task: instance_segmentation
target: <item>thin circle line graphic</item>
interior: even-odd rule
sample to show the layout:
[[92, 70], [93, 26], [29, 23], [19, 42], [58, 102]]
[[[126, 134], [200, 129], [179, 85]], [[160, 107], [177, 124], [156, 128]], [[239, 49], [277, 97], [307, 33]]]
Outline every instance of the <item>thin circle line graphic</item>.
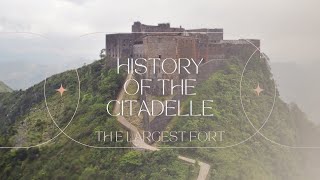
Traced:
[[[68, 138], [73, 141], [81, 145], [87, 147], [96, 148], [98, 147], [88, 145], [80, 142], [76, 140], [71, 137], [66, 133], [65, 132], [66, 128], [70, 125], [74, 118], [76, 114], [80, 103], [81, 95], [81, 83], [79, 75], [77, 69], [75, 69], [77, 75], [78, 85], [79, 92], [78, 96], [78, 100], [77, 104], [76, 109], [71, 119], [67, 125], [62, 129], [60, 127], [54, 119], [51, 113], [47, 103], [46, 93], [45, 92], [46, 82], [45, 80], [44, 88], [44, 92], [46, 108], [49, 115], [49, 116], [55, 125], [59, 130], [60, 131], [59, 135], [62, 134], [63, 134]], [[131, 149], [135, 147], [133, 147], [126, 147]], [[106, 148], [104, 147], [103, 147], [101, 148]], [[118, 148], [116, 147], [115, 147], [113, 148]]]
[[45, 39], [50, 40], [49, 38], [43, 35], [38, 33], [28, 32], [14, 32], [7, 31], [3, 32], [0, 32], [0, 34], [25, 34], [37, 36]]
[[[56, 126], [57, 126], [60, 131], [58, 135], [62, 134], [67, 128], [71, 123], [73, 120], [76, 114], [80, 103], [81, 95], [81, 84], [77, 69], [75, 69], [76, 75], [77, 73], [78, 89], [78, 98], [76, 108], [70, 120], [67, 125], [63, 128], [63, 130], [58, 127], [55, 121], [53, 121], [55, 125]], [[46, 92], [46, 88], [47, 78], [45, 79], [44, 88], [44, 96], [46, 108], [51, 119], [53, 119], [53, 118], [50, 112], [47, 101]]]
[[[86, 147], [94, 148], [99, 149], [125, 149], [123, 148], [130, 149], [139, 149], [139, 147], [115, 147], [97, 146], [89, 145], [78, 141], [74, 139], [71, 137], [61, 129], [52, 116], [48, 108], [49, 117], [50, 116], [52, 120], [59, 130], [71, 140], [77, 143]], [[156, 147], [159, 149], [220, 149], [229, 148], [242, 144], [246, 142], [259, 133], [256, 131], [255, 133], [246, 139], [237, 143], [231, 145], [218, 147]], [[247, 63], [251, 60], [254, 54], [258, 51], [260, 51], [259, 48], [258, 49], [255, 45], [256, 49], [252, 54], [248, 60]], [[250, 43], [249, 41], [245, 39], [245, 41], [249, 42]], [[90, 34], [94, 34], [96, 33], [92, 33]], [[268, 120], [267, 118], [266, 122]], [[266, 123], [265, 121], [264, 125]], [[158, 33], [160, 32], [155, 32]], [[208, 33], [210, 33], [209, 31]], [[81, 35], [80, 37], [82, 37]], [[143, 149], [142, 147], [141, 149]], [[272, 110], [271, 111], [272, 113]]]
[[[259, 129], [256, 128], [248, 117], [243, 104], [242, 101], [242, 83], [243, 75], [245, 71], [245, 69], [242, 72], [241, 76], [240, 85], [240, 97], [242, 108], [246, 117], [250, 124], [256, 131], [255, 133], [248, 138], [238, 143], [232, 145], [221, 147], [157, 147], [160, 149], [173, 149], [178, 148], [178, 149], [182, 148], [189, 149], [199, 148], [218, 149], [233, 147], [241, 144], [247, 141], [257, 134], [259, 134], [265, 138], [267, 140], [272, 143], [283, 147], [290, 148], [295, 148], [302, 149], [306, 148], [311, 149], [319, 149], [320, 147], [316, 146], [291, 146], [282, 144], [271, 140], [262, 133], [260, 132], [263, 127], [264, 127], [273, 111], [276, 98], [276, 94], [274, 97], [274, 102], [272, 108], [272, 109], [269, 114], [267, 119]], [[93, 146], [85, 144], [75, 140], [69, 136], [69, 135], [64, 132], [65, 130], [70, 124], [74, 117], [76, 113], [76, 111], [73, 115], [72, 119], [63, 130], [61, 129], [53, 118], [50, 112], [49, 112], [49, 116], [53, 121], [55, 125], [60, 131], [60, 133], [51, 139], [45, 142], [35, 145], [31, 146], [13, 147], [0, 147], [0, 149], [11, 148], [19, 149], [20, 148], [27, 148], [38, 147], [46, 144], [57, 138], [57, 137], [63, 133], [65, 135], [72, 140], [82, 145], [87, 147], [98, 148], [112, 148], [116, 149], [121, 148], [137, 149], [137, 147], [105, 147]], [[49, 38], [48, 38], [43, 35], [35, 33], [29, 32], [0, 32], [0, 34], [15, 34], [13, 33], [22, 34], [29, 34], [34, 35], [45, 38], [45, 39], [49, 40]], [[164, 33], [169, 33], [167, 34], [176, 33], [184, 33], [182, 32], [136, 32], [136, 34], [140, 34], [147, 33], [151, 34]], [[248, 40], [246, 39], [242, 39], [253, 45], [257, 49], [251, 56], [246, 63], [245, 68], [253, 55], [255, 52], [260, 51], [258, 47]], [[93, 32], [95, 33], [90, 33], [79, 36], [80, 37], [88, 36], [93, 34], [106, 33], [104, 32]], [[186, 32], [189, 33], [223, 33], [221, 32]], [[79, 89], [80, 87], [80, 79], [77, 70], [76, 71], [79, 82]], [[79, 91], [79, 98], [81, 98], [80, 95], [80, 88]], [[47, 105], [46, 103], [47, 109], [49, 111], [49, 109]], [[275, 87], [275, 94], [276, 92], [276, 85]], [[78, 99], [78, 102], [80, 102], [80, 99]], [[77, 109], [79, 105], [78, 103], [77, 107]], [[44, 86], [44, 90], [45, 92], [45, 88]], [[46, 102], [46, 98], [45, 96], [45, 100]], [[263, 56], [265, 56], [264, 53]], [[46, 78], [45, 81], [46, 83]]]
[[[51, 142], [62, 134], [62, 132], [59, 132], [57, 135], [50, 139], [46, 141], [35, 145], [27, 146], [3, 146], [1, 147], [0, 145], [0, 149], [26, 149], [38, 147], [45, 145]], [[49, 40], [51, 39], [41, 34], [30, 32], [11, 32], [7, 31], [9, 32], [0, 32], [0, 34], [24, 34], [31, 35], [43, 38], [44, 39]], [[45, 92], [45, 83], [44, 85], [44, 94]], [[46, 83], [46, 78], [45, 81]]]
[[[69, 125], [73, 119], [75, 115], [78, 108], [78, 107], [80, 100], [80, 94], [78, 98], [78, 103], [76, 109], [76, 110], [71, 119], [68, 123], [64, 128], [62, 132], [60, 128], [59, 127], [60, 131], [60, 132], [52, 138], [46, 141], [36, 145], [28, 146], [24, 146], [8, 147], [0, 147], [0, 149], [27, 149], [35, 147], [38, 147], [46, 144], [52, 141], [61, 135], [63, 132]], [[44, 91], [43, 90], [44, 96], [46, 108], [48, 110], [47, 100], [46, 95], [46, 86], [47, 78], [45, 78], [44, 87], [43, 85]], [[79, 90], [79, 95], [80, 93], [80, 88]], [[78, 73], [76, 69], [77, 75]], [[49, 115], [51, 115], [50, 112]], [[80, 81], [79, 82], [80, 84]]]
[[[245, 110], [244, 106], [242, 102], [242, 90], [241, 92], [242, 86], [242, 81], [243, 75], [245, 71], [245, 69], [244, 69], [241, 75], [240, 88], [240, 99], [242, 107], [243, 110], [246, 117], [250, 124], [256, 131], [257, 132], [264, 138], [271, 143], [285, 148], [298, 149], [320, 149], [320, 147], [318, 146], [293, 146], [282, 144], [273, 140], [270, 139], [262, 133], [260, 131], [265, 125], [268, 122], [266, 121], [264, 122], [262, 126], [257, 131], [257, 128], [255, 127], [250, 119], [247, 114]], [[274, 81], [275, 92], [274, 101], [274, 103], [272, 107], [272, 111], [270, 112], [270, 116], [272, 112], [273, 111], [276, 98], [276, 86]], [[257, 49], [256, 45], [255, 45], [249, 41], [249, 43], [256, 47]], [[245, 66], [247, 66], [248, 62], [247, 62]], [[262, 55], [266, 58], [264, 54]]]

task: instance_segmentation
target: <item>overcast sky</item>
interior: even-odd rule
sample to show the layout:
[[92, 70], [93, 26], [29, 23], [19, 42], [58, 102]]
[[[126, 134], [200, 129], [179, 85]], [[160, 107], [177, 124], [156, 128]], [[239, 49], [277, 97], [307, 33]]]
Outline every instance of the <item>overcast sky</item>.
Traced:
[[[10, 39], [11, 47], [17, 47], [14, 52], [20, 51], [37, 45], [41, 50], [39, 56], [43, 57], [43, 52], [47, 52], [46, 64], [52, 61], [59, 65], [54, 71], [58, 69], [63, 70], [72, 66], [77, 66], [98, 57], [100, 49], [104, 48], [104, 33], [96, 34], [80, 38], [82, 34], [97, 32], [130, 32], [133, 21], [140, 21], [146, 24], [155, 24], [163, 22], [170, 22], [172, 26], [188, 28], [224, 28], [225, 34], [225, 39], [240, 38], [256, 38], [262, 40], [262, 50], [270, 57], [273, 62], [303, 62], [320, 60], [320, 55], [318, 51], [320, 39], [320, 21], [319, 0], [163, 0], [159, 1], [151, 0], [76, 0], [0, 0], [0, 32], [27, 32], [38, 33], [48, 37], [50, 41], [31, 35], [27, 38], [23, 38], [23, 41], [28, 40], [31, 45], [22, 47], [25, 43], [21, 43], [21, 37]], [[52, 53], [57, 53], [57, 49], [64, 49], [66, 58], [59, 58], [53, 59]], [[0, 46], [5, 47], [8, 42], [7, 34], [0, 33]], [[0, 53], [0, 61], [12, 61], [3, 49]], [[25, 61], [29, 58], [14, 57], [14, 61]], [[37, 40], [38, 44], [32, 43]], [[31, 57], [35, 57], [33, 52]], [[33, 61], [42, 61], [38, 59]]]
[[[320, 10], [319, 12], [320, 2], [317, 0], [163, 0], [159, 1], [151, 0], [119, 0], [115, 1], [103, 0], [31, 0], [24, 1], [19, 0], [0, 0], [0, 31], [26, 31], [43, 34], [58, 40], [57, 36], [63, 39], [93, 32], [119, 32], [130, 31], [130, 27], [133, 22], [138, 20], [147, 24], [155, 24], [159, 22], [169, 22], [174, 26], [182, 26], [186, 28], [213, 27], [225, 28], [225, 37], [239, 37], [258, 38], [262, 40], [262, 46], [264, 51], [271, 57], [273, 61], [295, 61], [318, 60], [320, 55], [316, 53], [318, 49], [318, 43], [320, 39]], [[64, 46], [68, 46], [68, 43], [63, 43]]]

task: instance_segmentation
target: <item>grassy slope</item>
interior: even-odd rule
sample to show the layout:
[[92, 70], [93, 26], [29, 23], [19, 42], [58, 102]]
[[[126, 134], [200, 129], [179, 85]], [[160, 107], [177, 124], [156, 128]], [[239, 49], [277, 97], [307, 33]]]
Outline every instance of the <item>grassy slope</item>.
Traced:
[[[243, 63], [238, 60], [231, 60], [225, 69], [213, 74], [208, 80], [197, 86], [196, 90], [197, 96], [194, 96], [185, 101], [183, 107], [189, 107], [188, 101], [193, 99], [197, 112], [200, 112], [200, 102], [204, 99], [210, 99], [214, 100], [212, 113], [215, 115], [209, 118], [197, 117], [181, 117], [175, 118], [169, 126], [171, 130], [196, 131], [213, 131], [222, 130], [226, 131], [223, 142], [202, 142], [196, 141], [171, 144], [164, 144], [171, 146], [189, 146], [193, 147], [228, 146], [238, 143], [250, 137], [255, 131], [250, 125], [245, 117], [240, 104], [239, 89], [240, 76], [243, 68]], [[212, 165], [211, 178], [220, 180], [257, 179], [303, 179], [302, 172], [303, 163], [302, 159], [302, 155], [299, 151], [281, 147], [273, 144], [264, 139], [259, 135], [257, 135], [244, 143], [230, 148], [220, 149], [192, 149], [188, 150], [182, 149], [181, 153], [198, 158]], [[244, 75], [242, 87], [243, 103], [249, 118], [258, 129], [266, 118], [272, 106], [274, 91], [272, 80], [267, 61], [255, 59], [250, 62]], [[268, 122], [261, 131], [265, 135], [272, 140], [285, 144], [292, 145], [300, 144], [303, 140], [297, 138], [308, 139], [299, 136], [299, 127], [303, 124], [308, 124], [306, 129], [312, 130], [313, 126], [309, 121], [301, 117], [304, 115], [296, 108], [291, 108], [277, 97], [274, 110]], [[259, 81], [264, 91], [260, 96], [256, 96], [253, 91]], [[189, 108], [183, 108], [184, 111]]]
[[[177, 154], [172, 151], [166, 151], [145, 153], [123, 149], [94, 149], [81, 146], [62, 135], [52, 142], [39, 148], [21, 149], [0, 149], [0, 179], [125, 179], [186, 179], [194, 177], [198, 172], [193, 166], [177, 160]], [[115, 118], [108, 116], [105, 110], [107, 100], [116, 99], [116, 95], [123, 83], [125, 76], [116, 74], [115, 70], [110, 69], [106, 66], [105, 61], [98, 61], [90, 65], [78, 69], [81, 80], [81, 101], [78, 112], [73, 121], [66, 131], [71, 137], [83, 143], [98, 146], [131, 146], [127, 143], [97, 142], [96, 130], [111, 131], [122, 130]], [[53, 124], [46, 111], [43, 95], [43, 82], [25, 91], [20, 91], [9, 94], [0, 95], [0, 121], [2, 125], [0, 129], [1, 134], [0, 146], [27, 146], [43, 142], [55, 136], [59, 131]], [[76, 76], [75, 71], [69, 71], [52, 77], [47, 80], [46, 90], [49, 107], [53, 116], [61, 127], [65, 126], [73, 115], [78, 94]], [[68, 92], [62, 97], [54, 90], [60, 87], [60, 84], [67, 85]]]
[[[193, 166], [179, 162], [174, 151], [162, 151], [150, 153], [145, 153], [123, 149], [119, 150], [102, 150], [85, 148], [62, 136], [47, 145], [37, 148], [14, 150], [0, 150], [0, 179], [44, 179], [49, 178], [80, 179], [142, 179], [194, 179], [198, 171]], [[220, 149], [189, 149], [181, 150], [180, 153], [209, 162], [212, 166], [211, 179], [297, 179], [301, 174], [299, 152], [278, 147], [269, 143], [259, 136], [256, 136], [247, 142], [232, 148]], [[254, 131], [245, 118], [241, 109], [239, 98], [239, 75], [243, 67], [242, 63], [234, 60], [223, 70], [213, 75], [205, 82], [197, 86], [197, 96], [191, 99], [197, 102], [206, 99], [214, 99], [213, 118], [175, 118], [170, 127], [175, 130], [223, 130], [227, 131], [224, 142], [201, 143], [197, 142], [168, 144], [176, 146], [222, 146], [234, 144], [250, 136]], [[80, 108], [74, 120], [66, 132], [79, 141], [93, 145], [106, 146], [114, 146], [114, 143], [96, 143], [93, 131], [98, 130], [122, 130], [115, 118], [106, 115], [105, 109], [107, 99], [116, 99], [116, 95], [124, 80], [124, 76], [117, 75], [114, 71], [105, 66], [104, 61], [98, 61], [93, 64], [79, 69], [82, 86], [82, 94]], [[53, 125], [45, 110], [43, 95], [43, 82], [27, 90], [0, 95], [0, 121], [2, 125], [0, 129], [0, 146], [26, 145], [35, 144], [53, 137], [59, 132]], [[272, 104], [273, 89], [268, 65], [263, 61], [251, 61], [257, 63], [250, 63], [244, 77], [243, 91], [244, 103], [250, 118], [257, 127], [261, 125]], [[54, 117], [62, 127], [66, 125], [73, 113], [77, 99], [77, 86], [74, 70], [48, 78], [47, 90], [48, 104]], [[299, 141], [293, 135], [299, 127], [296, 122], [303, 115], [295, 106], [294, 110], [277, 98], [276, 108], [266, 126], [262, 132], [272, 139], [285, 143], [295, 143]], [[61, 83], [69, 85], [67, 95], [62, 98], [54, 91]], [[252, 89], [258, 81], [265, 90], [259, 98], [252, 93]], [[130, 146], [126, 142], [121, 146]], [[306, 129], [312, 127], [311, 123]], [[188, 105], [186, 100], [184, 106]]]

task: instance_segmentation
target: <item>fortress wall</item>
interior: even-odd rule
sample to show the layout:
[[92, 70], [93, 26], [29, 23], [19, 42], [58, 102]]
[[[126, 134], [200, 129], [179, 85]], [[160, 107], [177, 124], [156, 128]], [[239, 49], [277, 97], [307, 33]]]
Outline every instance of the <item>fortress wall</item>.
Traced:
[[116, 57], [117, 52], [118, 48], [117, 49], [118, 36], [117, 36], [113, 34], [107, 34], [106, 37], [106, 55], [110, 57]]
[[134, 45], [133, 46], [133, 56], [134, 58], [138, 58], [145, 57], [144, 52], [144, 45], [142, 44], [136, 44]]
[[[200, 66], [200, 72], [201, 73], [196, 76], [197, 81], [196, 85], [206, 80], [214, 73], [223, 68], [226, 64], [227, 60], [212, 60], [214, 61], [207, 62], [207, 63]], [[165, 114], [161, 114], [163, 115], [157, 116], [149, 123], [149, 130], [152, 134], [152, 132], [161, 131], [165, 131], [172, 119], [172, 116], [166, 116]], [[171, 107], [176, 107], [173, 109], [168, 109], [168, 114], [177, 114], [177, 105], [174, 103], [170, 102], [169, 105]], [[188, 97], [181, 95], [181, 93], [179, 93], [173, 97], [172, 100], [178, 100], [182, 101], [186, 99]], [[156, 140], [159, 137], [155, 137]]]
[[[144, 52], [146, 58], [159, 58], [163, 60], [163, 59], [168, 58], [176, 58], [177, 54], [177, 48], [176, 50], [177, 43], [176, 38], [173, 36], [148, 36], [143, 39], [143, 44], [145, 45]], [[171, 74], [166, 74], [162, 73], [161, 68], [161, 64], [158, 60], [156, 63], [156, 72], [154, 75], [153, 70], [153, 61], [148, 61], [147, 64], [149, 72], [148, 71], [147, 78], [154, 79], [154, 82], [157, 82], [157, 79], [173, 79], [174, 83], [178, 81], [178, 74], [175, 73]], [[162, 83], [160, 82], [158, 83], [154, 83], [153, 87], [149, 93], [159, 95], [163, 94], [162, 93]], [[174, 70], [174, 66], [172, 65], [173, 61], [167, 61], [164, 67], [168, 72], [172, 72]], [[166, 92], [169, 93], [169, 89], [167, 89]], [[170, 85], [166, 85], [167, 88]]]
[[223, 32], [218, 32], [216, 33], [208, 33], [209, 41], [215, 43], [217, 43], [221, 41], [222, 39], [223, 41]]
[[197, 44], [198, 44], [197, 40], [196, 39], [192, 37], [187, 37], [181, 36], [176, 38], [177, 42], [177, 58], [191, 58], [196, 59], [198, 54]]
[[[197, 53], [198, 55], [197, 46], [197, 42], [194, 37], [180, 36], [172, 36], [168, 35], [166, 36], [163, 35], [159, 36], [148, 36], [143, 39], [144, 54], [146, 58], [160, 58], [163, 60], [167, 58], [172, 58], [176, 60], [179, 58], [188, 58], [188, 59], [192, 58], [197, 60]], [[147, 63], [149, 71], [147, 78], [156, 79], [161, 79], [159, 78], [168, 79], [173, 79], [174, 84], [180, 83], [180, 79], [187, 75], [182, 73], [180, 75], [176, 72], [172, 74], [167, 74], [160, 71], [161, 69], [159, 62], [157, 69], [160, 70], [153, 75], [153, 60]], [[164, 69], [168, 72], [174, 71], [174, 65], [171, 60], [167, 60], [164, 65]], [[162, 83], [159, 83], [155, 88], [153, 93], [155, 93], [156, 89], [159, 89], [159, 86], [162, 87]], [[186, 65], [187, 61], [182, 61], [181, 65]], [[170, 92], [169, 89], [165, 91], [167, 95]], [[169, 85], [165, 86], [169, 88]], [[195, 70], [192, 71], [195, 72]]]
[[202, 63], [203, 62], [205, 62], [209, 59], [208, 56], [208, 50], [207, 45], [208, 47], [209, 41], [208, 36], [204, 35], [198, 36], [200, 35], [195, 36], [198, 37], [197, 42], [197, 59], [203, 59]]
[[224, 69], [224, 67], [227, 63], [228, 60], [226, 59], [220, 59], [218, 60], [211, 60], [201, 65], [200, 64], [199, 71], [200, 73], [198, 74], [196, 78], [197, 80], [197, 84], [198, 84], [206, 80], [214, 73], [222, 69]]
[[208, 44], [208, 61], [214, 59], [223, 59], [227, 57], [226, 52], [227, 52], [224, 45], [220, 43], [218, 44]]
[[[120, 58], [121, 63], [126, 63], [128, 57], [139, 58], [159, 58], [163, 60], [167, 58], [172, 58], [176, 59], [181, 58], [195, 59], [197, 63], [203, 58], [204, 60], [199, 70], [200, 74], [196, 75], [178, 74], [177, 73], [169, 74], [162, 73], [160, 66], [161, 62], [156, 62], [156, 73], [153, 73], [153, 61], [148, 61], [147, 64], [149, 72], [145, 75], [136, 77], [137, 79], [146, 78], [153, 79], [153, 83], [148, 93], [154, 95], [162, 95], [162, 83], [157, 81], [157, 79], [172, 79], [175, 84], [180, 84], [182, 78], [196, 78], [198, 83], [205, 81], [215, 72], [223, 68], [227, 61], [233, 57], [245, 61], [249, 58], [256, 49], [253, 45], [244, 40], [223, 40], [223, 29], [200, 29], [186, 30], [182, 28], [171, 28], [169, 23], [159, 24], [155, 26], [144, 25], [139, 22], [135, 22], [132, 26], [132, 33], [122, 34], [111, 34], [106, 36], [106, 50], [107, 56], [111, 57], [112, 62], [108, 62], [108, 65], [116, 66], [116, 58]], [[163, 115], [151, 118], [147, 114], [143, 114], [144, 129], [152, 132], [165, 130], [173, 117]], [[173, 71], [174, 66], [172, 61], [167, 61], [164, 67], [167, 71]], [[186, 98], [178, 92], [171, 100], [182, 100]], [[259, 48], [260, 48], [260, 40], [248, 40]], [[165, 96], [170, 94], [170, 85], [166, 84]], [[169, 114], [178, 113], [173, 109], [169, 109]], [[141, 95], [140, 101], [147, 99], [146, 95]], [[253, 55], [260, 59], [260, 52]], [[156, 32], [171, 32], [170, 34], [166, 33], [153, 33]], [[169, 106], [176, 106], [173, 103]], [[148, 121], [153, 119], [150, 123]]]
[[[208, 59], [228, 59], [231, 57], [235, 56], [241, 59], [247, 60], [251, 55], [257, 48], [252, 45], [245, 40], [235, 40], [227, 41], [223, 40], [225, 41], [221, 41], [221, 43], [213, 43], [208, 45]], [[260, 46], [260, 41], [258, 40], [253, 40], [252, 43], [259, 48]], [[254, 55], [259, 56], [260, 56], [258, 52]]]
[[[141, 57], [146, 58], [161, 58], [162, 60], [166, 58], [172, 58], [176, 59], [181, 58], [191, 58], [195, 59], [197, 63], [203, 58], [203, 63], [210, 61], [210, 60], [225, 59], [235, 56], [246, 61], [256, 49], [253, 45], [244, 40], [223, 40], [223, 29], [199, 29], [185, 30], [182, 28], [172, 28], [169, 23], [158, 24], [157, 26], [151, 26], [142, 24], [139, 22], [135, 22], [132, 26], [132, 31], [137, 33], [110, 34], [106, 36], [106, 54], [113, 59], [120, 58], [120, 63], [125, 63], [129, 57], [137, 58]], [[149, 71], [146, 78], [155, 79], [173, 79], [175, 84], [180, 83], [180, 79], [186, 77], [186, 74], [179, 74], [175, 73], [171, 74], [166, 74], [161, 72], [160, 62], [156, 63], [157, 69], [156, 73], [153, 73], [153, 62], [147, 62], [147, 64]], [[159, 83], [155, 83], [151, 93], [154, 95], [160, 95], [159, 88], [161, 91], [162, 84], [160, 81]], [[164, 68], [168, 71], [172, 71], [175, 66], [167, 61]], [[260, 40], [248, 40], [259, 48], [260, 44]], [[151, 33], [138, 33], [141, 32], [178, 32], [176, 33], [161, 33], [157, 34]], [[260, 53], [256, 53], [255, 56], [260, 57]]]
[[106, 55], [110, 57], [117, 58], [117, 57], [122, 58], [131, 57], [133, 54], [133, 47], [134, 39], [131, 33], [126, 33], [128, 34], [110, 34], [106, 35]]
[[[159, 116], [156, 116], [149, 124], [149, 130], [151, 133], [159, 131], [165, 131], [168, 126], [168, 125], [171, 121], [173, 117], [171, 116], [166, 116], [165, 113], [164, 113]], [[178, 109], [177, 103], [170, 102], [167, 104], [171, 107], [174, 107], [174, 109], [169, 108], [167, 112], [169, 113], [167, 114], [176, 114], [177, 112], [177, 107]], [[181, 100], [185, 98], [185, 96], [180, 95], [182, 94], [177, 94], [171, 99], [176, 101]], [[158, 140], [156, 139], [160, 137], [158, 135], [158, 137], [154, 136], [155, 140]]]
[[[246, 43], [224, 43], [222, 44], [224, 52], [226, 56], [226, 58], [231, 58], [229, 57], [235, 56], [244, 61], [248, 60], [253, 53], [258, 49], [251, 44], [246, 41], [242, 40], [239, 40], [243, 42], [243, 41]], [[258, 50], [258, 53], [254, 54], [255, 59], [256, 58], [260, 58], [260, 54]], [[254, 42], [257, 47], [260, 48], [260, 43], [261, 42], [258, 41]]]
[[[195, 36], [202, 35], [206, 36], [206, 37], [209, 41], [213, 43], [217, 43], [221, 41], [222, 39], [223, 41], [223, 34], [224, 36], [223, 29], [211, 29], [203, 28], [201, 29], [195, 29], [187, 30], [188, 33], [189, 31], [191, 35]], [[202, 34], [201, 32], [205, 33], [206, 34]]]
[[206, 62], [208, 59], [208, 50], [206, 46], [207, 46], [207, 43], [205, 42], [203, 43], [197, 43], [197, 59], [199, 60], [203, 59], [203, 62]]
[[[179, 36], [181, 37], [177, 38], [177, 58], [181, 58], [194, 59], [198, 64], [200, 61], [200, 59], [198, 57], [198, 40], [193, 37]], [[187, 73], [183, 71], [179, 76], [181, 76], [178, 78], [184, 78], [188, 76], [188, 74]], [[191, 73], [195, 73], [195, 66], [193, 66], [191, 65], [189, 69], [190, 69]], [[181, 65], [188, 65], [186, 61], [181, 60]]]

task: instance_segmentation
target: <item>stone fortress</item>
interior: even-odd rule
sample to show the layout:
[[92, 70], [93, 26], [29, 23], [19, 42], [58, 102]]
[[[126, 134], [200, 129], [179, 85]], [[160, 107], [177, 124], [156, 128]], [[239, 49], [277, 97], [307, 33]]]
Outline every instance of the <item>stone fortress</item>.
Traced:
[[[158, 58], [161, 60], [168, 58], [175, 60], [182, 58], [193, 59], [198, 62], [202, 59], [201, 64], [205, 64], [200, 69], [200, 74], [193, 77], [199, 82], [208, 78], [212, 73], [221, 68], [226, 60], [234, 57], [247, 60], [251, 56], [256, 56], [261, 59], [261, 52], [256, 50], [260, 48], [260, 40], [252, 39], [225, 40], [224, 37], [223, 29], [209, 29], [205, 28], [197, 29], [185, 29], [181, 27], [176, 28], [171, 27], [169, 23], [163, 23], [156, 26], [146, 25], [139, 22], [134, 22], [131, 33], [106, 34], [106, 40], [105, 55], [110, 60], [109, 64], [115, 64], [118, 58], [123, 63], [127, 62], [129, 58], [137, 59], [142, 58]], [[142, 126], [143, 130], [160, 131], [166, 128], [167, 124], [171, 121], [172, 117], [165, 116], [151, 117], [143, 114]], [[135, 76], [136, 79], [142, 78], [157, 79], [161, 78], [174, 80], [175, 84], [179, 84], [179, 80], [185, 78], [186, 74], [170, 74], [152, 73], [148, 72], [144, 77]], [[161, 85], [154, 83], [151, 88], [148, 94], [156, 96], [161, 95], [159, 91]], [[178, 93], [173, 97], [171, 95], [170, 99], [175, 100], [183, 99], [183, 96]], [[148, 101], [149, 95], [144, 94], [139, 97], [141, 101]], [[148, 60], [146, 66], [150, 66]], [[170, 64], [166, 67], [170, 68]]]
[[[126, 62], [128, 58], [157, 58], [161, 59], [170, 58], [176, 59], [183, 58], [192, 58], [198, 61], [202, 60], [201, 64], [211, 61], [228, 59], [231, 57], [240, 57], [243, 53], [245, 49], [252, 53], [258, 48], [260, 48], [260, 40], [250, 39], [228, 40], [224, 40], [224, 36], [223, 29], [209, 29], [205, 28], [197, 29], [185, 29], [180, 26], [179, 28], [171, 27], [169, 23], [162, 23], [155, 26], [143, 24], [139, 22], [135, 22], [132, 26], [132, 32], [130, 33], [106, 34], [106, 48], [105, 46], [106, 56], [112, 59], [119, 59], [123, 62]], [[159, 72], [154, 74], [148, 73], [146, 78], [156, 78], [175, 79], [176, 81], [184, 75], [178, 74], [180, 75], [174, 74], [170, 75]], [[201, 72], [205, 74], [209, 74], [212, 68], [208, 67]], [[159, 89], [156, 84], [153, 89]], [[154, 90], [153, 94], [160, 94]], [[170, 69], [170, 65], [166, 68]], [[204, 71], [210, 71], [208, 72], [202, 72]]]
[[170, 27], [169, 23], [158, 24], [157, 26], [146, 25], [139, 22], [134, 22], [131, 33], [107, 34], [106, 37], [106, 55], [115, 58], [126, 58], [131, 57], [135, 58], [142, 57], [161, 57], [159, 58], [174, 57], [178, 58], [181, 57], [192, 57], [196, 59], [204, 58], [205, 61], [212, 59], [226, 59], [232, 56], [237, 56], [243, 48], [256, 48], [251, 44], [254, 44], [258, 49], [260, 46], [260, 40], [247, 39], [233, 40], [224, 40], [223, 29], [209, 29], [205, 28], [199, 29], [185, 29], [181, 27], [177, 28]]

